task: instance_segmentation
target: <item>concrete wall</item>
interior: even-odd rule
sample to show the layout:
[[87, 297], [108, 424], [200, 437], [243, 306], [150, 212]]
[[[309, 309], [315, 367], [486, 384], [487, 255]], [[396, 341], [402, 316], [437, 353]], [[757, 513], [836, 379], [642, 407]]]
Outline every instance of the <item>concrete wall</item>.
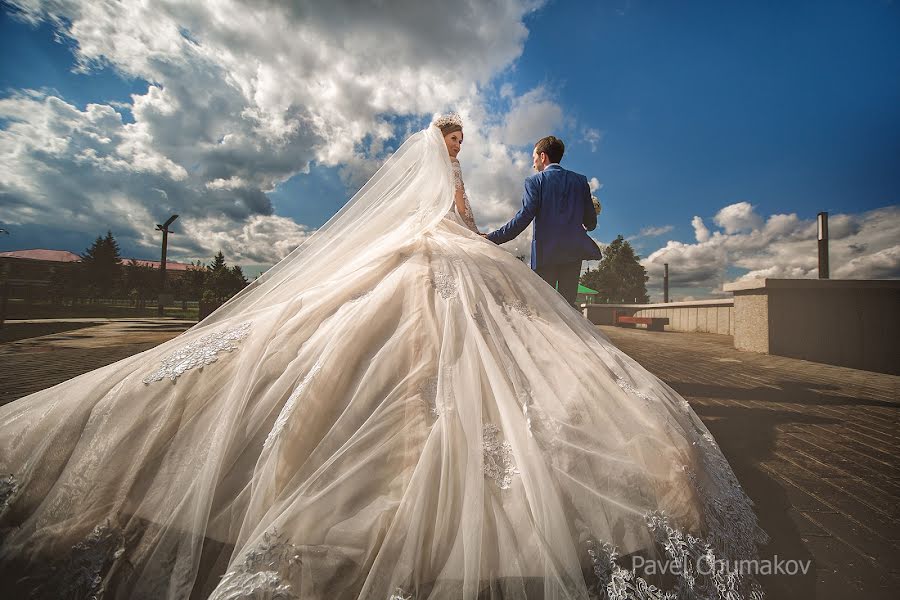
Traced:
[[669, 324], [664, 328], [668, 331], [717, 333], [727, 335], [734, 335], [734, 299], [726, 299], [650, 304], [582, 304], [581, 308], [586, 318], [598, 325], [613, 325], [613, 311], [628, 315], [648, 317], [669, 317]]
[[767, 297], [763, 295], [743, 294], [735, 294], [734, 299], [735, 319], [733, 331], [734, 339], [734, 347], [739, 350], [751, 351], [763, 353], [769, 353], [769, 318]]
[[733, 292], [736, 318], [734, 345], [739, 349], [779, 355], [873, 371], [900, 374], [900, 281], [876, 280], [806, 280], [762, 279], [727, 284], [724, 290]]

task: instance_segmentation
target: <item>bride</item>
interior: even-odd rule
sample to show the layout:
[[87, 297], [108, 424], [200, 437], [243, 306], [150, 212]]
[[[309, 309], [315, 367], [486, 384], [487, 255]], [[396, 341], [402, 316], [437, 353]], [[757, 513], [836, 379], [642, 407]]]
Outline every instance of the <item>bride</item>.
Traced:
[[[463, 140], [462, 123], [450, 115], [410, 137], [359, 192], [309, 240], [201, 323], [165, 344], [0, 407], [0, 583], [16, 597], [77, 598], [301, 598], [406, 600], [423, 599], [761, 598], [762, 592], [752, 577], [721, 565], [754, 558], [766, 535], [758, 528], [751, 504], [710, 434], [682, 398], [613, 345], [526, 265], [479, 235], [455, 156]], [[669, 561], [676, 574], [657, 578], [645, 567], [651, 561]]]

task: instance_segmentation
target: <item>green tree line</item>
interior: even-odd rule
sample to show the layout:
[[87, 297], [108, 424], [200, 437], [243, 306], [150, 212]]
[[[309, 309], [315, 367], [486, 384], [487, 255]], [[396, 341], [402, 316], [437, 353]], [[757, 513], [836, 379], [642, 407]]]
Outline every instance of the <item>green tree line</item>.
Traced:
[[[148, 299], [155, 299], [160, 291], [160, 270], [147, 265], [142, 265], [133, 259], [123, 262], [119, 245], [109, 230], [104, 238], [100, 236], [81, 254], [81, 261], [72, 268], [56, 269], [51, 277], [49, 291], [52, 301], [59, 302], [66, 299], [130, 299], [135, 306], [142, 307]], [[196, 261], [184, 272], [167, 271], [166, 292], [173, 294], [176, 301], [203, 301], [220, 304], [249, 284], [239, 265], [227, 266], [223, 252], [219, 251], [210, 263], [205, 265], [200, 261]]]

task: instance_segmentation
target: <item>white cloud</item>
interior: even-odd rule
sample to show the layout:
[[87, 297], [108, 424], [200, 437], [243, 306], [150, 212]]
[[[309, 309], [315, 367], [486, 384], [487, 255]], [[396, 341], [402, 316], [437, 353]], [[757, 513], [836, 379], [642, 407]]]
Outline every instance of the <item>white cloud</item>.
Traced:
[[724, 229], [726, 233], [730, 234], [742, 231], [757, 229], [761, 224], [761, 218], [755, 213], [753, 208], [749, 202], [739, 202], [722, 208], [714, 217], [714, 222]]
[[[94, 234], [99, 223], [140, 244], [155, 244], [145, 224], [177, 211], [182, 217], [183, 241], [173, 241], [173, 252], [205, 257], [226, 244], [237, 257], [275, 260], [291, 248], [273, 243], [271, 235], [285, 235], [291, 245], [309, 232], [275, 215], [267, 195], [277, 184], [318, 164], [338, 166], [349, 185], [359, 185], [389, 153], [386, 141], [405, 134], [406, 124], [450, 107], [466, 112], [465, 176], [481, 223], [502, 223], [518, 209], [522, 180], [530, 173], [530, 156], [509, 146], [530, 143], [562, 123], [562, 111], [542, 87], [516, 97], [510, 85], [500, 90], [512, 107], [507, 115], [488, 114], [480, 91], [520, 55], [528, 32], [522, 19], [541, 2], [508, 0], [460, 3], [410, 1], [389, 10], [376, 4], [341, 1], [298, 4], [284, 0], [248, 4], [231, 0], [151, 3], [110, 3], [85, 0], [14, 0], [19, 19], [50, 22], [59, 34], [74, 41], [77, 67], [87, 72], [99, 65], [150, 82], [146, 93], [133, 95], [130, 103], [91, 104], [82, 109], [49, 92], [22, 90], [0, 101], [0, 117], [8, 121], [0, 131], [0, 153], [5, 158], [0, 184], [7, 222], [46, 222], [65, 218], [72, 228]], [[255, 244], [246, 227], [267, 240], [264, 245]], [[130, 111], [134, 122], [124, 122], [119, 111]], [[108, 202], [112, 189], [119, 200]]]
[[710, 233], [703, 220], [700, 216], [694, 216], [692, 220], [692, 225], [694, 229], [695, 233], [695, 237], [698, 242], [705, 242], [709, 240]]
[[553, 134], [555, 130], [563, 121], [562, 108], [550, 98], [546, 90], [542, 87], [537, 87], [514, 100], [503, 125], [499, 132], [498, 139], [507, 144], [514, 146], [528, 145], [532, 147], [540, 138]]
[[900, 244], [870, 254], [850, 259], [845, 263], [837, 267], [834, 271], [835, 278], [894, 279], [900, 277]]
[[642, 228], [638, 234], [629, 238], [629, 240], [641, 238], [654, 237], [666, 234], [674, 229], [674, 225], [666, 225], [664, 226], [650, 226]]
[[181, 239], [176, 236], [169, 238], [171, 246], [191, 258], [203, 259], [206, 254], [191, 255], [192, 248], [209, 247], [222, 250], [231, 262], [242, 264], [271, 264], [281, 260], [315, 231], [286, 218], [275, 215], [252, 215], [242, 223], [238, 224], [221, 217], [212, 217], [191, 219], [183, 225], [188, 235], [188, 239]]
[[[738, 279], [767, 278], [813, 278], [818, 277], [816, 225], [814, 219], [801, 219], [795, 214], [777, 214], [769, 216], [763, 224], [761, 218], [747, 210], [747, 202], [724, 207], [717, 215], [716, 220], [725, 230], [710, 233], [697, 216], [693, 222], [698, 243], [669, 242], [642, 261], [650, 276], [649, 286], [657, 296], [662, 280], [664, 262], [670, 265], [670, 285], [674, 288], [707, 289], [707, 295], [717, 295], [728, 280], [728, 267], [746, 270]], [[892, 206], [857, 214], [835, 214], [829, 218], [831, 277], [845, 279], [900, 278], [900, 207]]]
[[592, 153], [596, 151], [602, 139], [603, 135], [599, 130], [591, 128], [586, 128], [584, 131], [584, 138], [586, 142], [590, 145]]
[[589, 185], [591, 193], [594, 193], [603, 187], [603, 184], [595, 177], [591, 177], [589, 180]]

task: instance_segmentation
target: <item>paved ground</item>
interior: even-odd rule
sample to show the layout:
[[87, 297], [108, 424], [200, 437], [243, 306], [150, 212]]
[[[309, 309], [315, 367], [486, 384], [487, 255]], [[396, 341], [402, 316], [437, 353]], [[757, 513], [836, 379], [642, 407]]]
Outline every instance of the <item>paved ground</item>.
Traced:
[[867, 599], [896, 598], [900, 580], [900, 446], [900, 377], [734, 350], [730, 336], [666, 332], [600, 327], [615, 344], [683, 395], [709, 427], [756, 507], [762, 525], [773, 539], [763, 554], [788, 559], [812, 559], [814, 570], [810, 575], [763, 578], [769, 598]]
[[[900, 446], [900, 377], [872, 373], [792, 359], [738, 352], [731, 345], [731, 337], [706, 334], [663, 333], [603, 327], [613, 342], [686, 397], [714, 435], [757, 508], [761, 523], [773, 538], [763, 556], [813, 561], [809, 575], [763, 577], [769, 599], [820, 599], [835, 600], [895, 598], [900, 579]], [[0, 344], [0, 404], [141, 351], [172, 338], [193, 323], [185, 321], [147, 319], [106, 322], [63, 333]]]
[[[170, 319], [72, 319], [65, 321], [81, 327], [74, 330], [0, 344], [0, 405], [45, 388], [50, 387], [77, 375], [106, 365], [153, 347], [176, 336], [196, 322]], [[48, 326], [59, 325], [64, 321], [55, 319], [24, 322], [8, 322], [21, 327], [28, 323], [38, 332]]]

